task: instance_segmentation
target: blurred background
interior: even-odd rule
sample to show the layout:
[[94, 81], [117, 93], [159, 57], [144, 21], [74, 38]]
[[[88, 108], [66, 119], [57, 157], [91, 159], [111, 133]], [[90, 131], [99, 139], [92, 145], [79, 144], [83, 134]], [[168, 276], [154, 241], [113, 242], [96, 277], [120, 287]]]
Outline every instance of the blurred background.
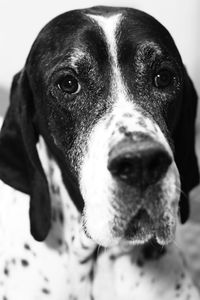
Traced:
[[[11, 0], [0, 0], [0, 115], [4, 114], [8, 105], [9, 91], [13, 75], [23, 67], [31, 46], [34, 40], [41, 29], [48, 21], [57, 15], [68, 10], [98, 5], [106, 5], [134, 7], [143, 10], [157, 18], [169, 30], [173, 37], [182, 56], [183, 60], [200, 96], [200, 53], [199, 49], [200, 41], [200, 23], [199, 19], [200, 11], [200, 0], [169, 0], [165, 1], [155, 0], [75, 0], [72, 1], [62, 0], [51, 1], [47, 0], [36, 0], [32, 1], [20, 0], [15, 1]], [[200, 104], [199, 106], [199, 116], [197, 119], [198, 148], [200, 149]]]

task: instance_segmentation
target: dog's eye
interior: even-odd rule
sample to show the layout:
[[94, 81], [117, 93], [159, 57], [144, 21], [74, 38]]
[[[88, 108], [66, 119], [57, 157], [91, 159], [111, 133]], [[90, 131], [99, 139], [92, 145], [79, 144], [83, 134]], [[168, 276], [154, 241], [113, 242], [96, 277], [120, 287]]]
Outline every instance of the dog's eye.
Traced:
[[166, 69], [163, 69], [161, 70], [155, 75], [154, 80], [154, 85], [158, 88], [164, 88], [169, 86], [172, 82], [174, 78], [174, 74], [170, 70]]
[[80, 86], [78, 80], [73, 76], [69, 74], [64, 76], [57, 81], [57, 85], [58, 87], [63, 93], [68, 94], [74, 94], [79, 92], [80, 88]]

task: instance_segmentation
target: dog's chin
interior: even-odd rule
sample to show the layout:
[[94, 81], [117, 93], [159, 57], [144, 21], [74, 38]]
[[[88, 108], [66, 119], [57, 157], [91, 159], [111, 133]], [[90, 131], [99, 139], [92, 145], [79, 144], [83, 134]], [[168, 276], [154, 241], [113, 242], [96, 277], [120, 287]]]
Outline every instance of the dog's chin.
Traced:
[[143, 209], [142, 209], [133, 217], [129, 221], [124, 231], [124, 239], [134, 244], [143, 244], [151, 240], [155, 240], [158, 244], [163, 245], [169, 244], [173, 241], [175, 237], [176, 225], [176, 218], [172, 214], [168, 214], [159, 218], [154, 217], [150, 217], [148, 213]]
[[156, 224], [155, 227], [148, 223], [144, 224], [141, 223], [139, 227], [137, 223], [131, 226], [133, 226], [133, 227], [126, 230], [124, 236], [122, 240], [122, 242], [128, 242], [129, 244], [136, 245], [141, 245], [146, 243], [152, 240], [156, 241], [158, 245], [164, 246], [169, 244], [172, 243], [175, 238], [176, 225], [162, 224]]
[[[91, 230], [85, 226], [84, 227], [86, 234], [100, 246], [108, 248], [116, 246], [128, 246], [143, 245], [153, 240], [158, 244], [162, 246], [168, 245], [173, 242], [175, 238], [176, 226], [176, 217], [172, 216], [169, 219], [169, 216], [158, 221], [155, 221], [155, 219], [149, 217], [145, 211], [140, 211], [137, 215], [133, 217], [127, 222], [122, 221], [116, 222], [116, 220], [109, 222], [108, 226], [102, 227], [100, 231], [94, 230], [94, 226], [92, 230]], [[113, 226], [114, 222], [116, 224]]]

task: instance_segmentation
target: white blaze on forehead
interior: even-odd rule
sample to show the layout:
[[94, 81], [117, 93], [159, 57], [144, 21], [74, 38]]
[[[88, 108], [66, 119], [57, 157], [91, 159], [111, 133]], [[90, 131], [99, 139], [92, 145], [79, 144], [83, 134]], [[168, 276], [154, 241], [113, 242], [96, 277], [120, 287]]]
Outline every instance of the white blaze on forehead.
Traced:
[[94, 20], [101, 28], [103, 31], [105, 35], [106, 41], [107, 42], [110, 53], [109, 53], [111, 57], [112, 61], [116, 67], [118, 65], [117, 58], [117, 52], [116, 33], [121, 20], [121, 14], [118, 14], [107, 17], [100, 16], [88, 14], [88, 16]]
[[105, 36], [106, 41], [108, 48], [112, 71], [112, 87], [113, 97], [117, 98], [118, 99], [125, 98], [123, 99], [128, 99], [127, 94], [122, 78], [118, 62], [117, 55], [117, 32], [122, 19], [122, 14], [118, 14], [107, 17], [99, 16], [97, 15], [87, 14], [87, 16], [94, 20], [103, 31]]

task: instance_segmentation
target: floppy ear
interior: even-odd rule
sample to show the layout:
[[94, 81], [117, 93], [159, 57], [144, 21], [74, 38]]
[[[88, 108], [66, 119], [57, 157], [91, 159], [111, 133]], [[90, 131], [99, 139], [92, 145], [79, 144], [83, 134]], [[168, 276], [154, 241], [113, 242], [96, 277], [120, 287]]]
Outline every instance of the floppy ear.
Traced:
[[36, 148], [36, 144], [38, 139], [38, 135], [34, 126], [34, 118], [35, 114], [32, 94], [29, 85], [28, 79], [25, 70], [15, 76], [12, 84], [10, 101], [10, 105], [5, 118], [0, 134], [0, 178], [7, 184], [18, 190], [30, 195], [30, 214], [31, 232], [35, 239], [41, 241], [47, 236], [50, 226], [51, 215], [50, 198], [47, 180], [41, 165]]
[[180, 173], [181, 185], [180, 213], [182, 223], [186, 222], [189, 216], [189, 193], [192, 188], [199, 184], [199, 174], [197, 158], [195, 152], [195, 121], [197, 109], [197, 95], [192, 82], [189, 77], [185, 69], [184, 82], [184, 89], [183, 96], [179, 118], [174, 137], [175, 145], [175, 160]]

